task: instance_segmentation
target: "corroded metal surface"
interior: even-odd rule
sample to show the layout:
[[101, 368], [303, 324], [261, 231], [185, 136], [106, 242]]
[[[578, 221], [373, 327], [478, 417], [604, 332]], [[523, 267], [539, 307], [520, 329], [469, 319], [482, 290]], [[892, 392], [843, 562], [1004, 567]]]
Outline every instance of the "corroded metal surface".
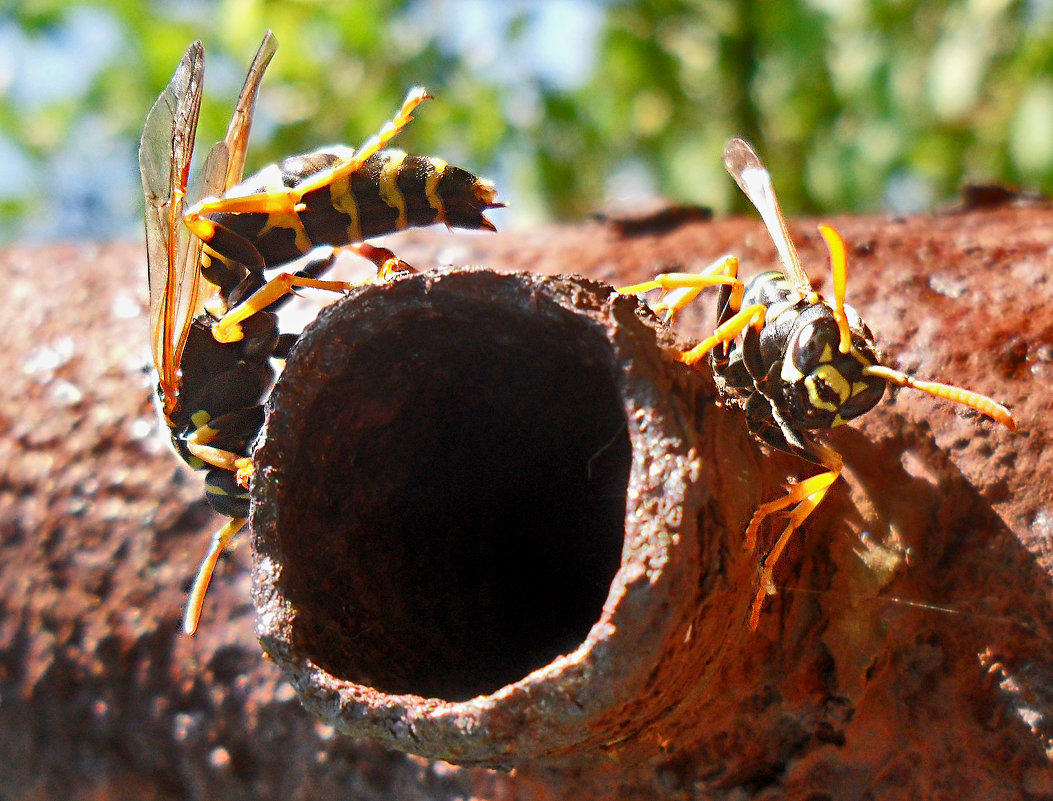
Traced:
[[[304, 797], [676, 799], [705, 793], [714, 798], [1053, 797], [1048, 746], [1053, 712], [1050, 581], [1053, 407], [1046, 387], [1053, 372], [1053, 209], [1039, 205], [892, 220], [876, 217], [832, 219], [850, 245], [849, 294], [895, 365], [992, 394], [1012, 406], [1022, 430], [1014, 437], [929, 399], [901, 393], [831, 439], [848, 458], [847, 473], [779, 566], [780, 593], [767, 606], [758, 632], [747, 640], [741, 615], [730, 614], [701, 642], [693, 630], [680, 674], [646, 691], [687, 700], [633, 739], [627, 761], [599, 757], [571, 769], [522, 765], [512, 774], [427, 762], [335, 735], [307, 715], [253, 640], [246, 547], [223, 559], [196, 639], [179, 637], [178, 622], [187, 582], [216, 523], [201, 501], [199, 477], [184, 470], [162, 444], [150, 403], [142, 247], [12, 249], [3, 253], [5, 342], [0, 400], [0, 752], [26, 756], [0, 764], [0, 783], [9, 797], [258, 799]], [[600, 225], [471, 238], [427, 232], [389, 244], [418, 267], [440, 260], [553, 273], [575, 271], [623, 285], [672, 266], [693, 270], [732, 250], [748, 275], [772, 265], [774, 255], [759, 221], [724, 220], [626, 240]], [[710, 437], [716, 416], [705, 416], [697, 440], [726, 442], [713, 470], [720, 483], [710, 496], [749, 506], [806, 467], [759, 453], [748, 441]], [[696, 591], [724, 608], [746, 610], [757, 563], [731, 540], [718, 586]], [[810, 223], [790, 221], [810, 273], [826, 258]], [[748, 694], [709, 692], [710, 686], [746, 688]], [[744, 478], [720, 465], [751, 464]], [[735, 650], [750, 657], [738, 665], [724, 654]], [[709, 668], [722, 660], [721, 685]]]
[[700, 507], [709, 494], [713, 443], [697, 442], [695, 414], [728, 415], [712, 403], [713, 387], [671, 359], [655, 318], [605, 284], [574, 278], [547, 278], [469, 269], [415, 275], [360, 290], [330, 307], [305, 333], [274, 392], [254, 489], [255, 586], [261, 641], [315, 713], [341, 730], [434, 759], [501, 766], [573, 754], [577, 763], [636, 735], [642, 727], [667, 717], [670, 705], [655, 688], [672, 683], [684, 664], [672, 655], [692, 635], [703, 552], [728, 546], [708, 542]]

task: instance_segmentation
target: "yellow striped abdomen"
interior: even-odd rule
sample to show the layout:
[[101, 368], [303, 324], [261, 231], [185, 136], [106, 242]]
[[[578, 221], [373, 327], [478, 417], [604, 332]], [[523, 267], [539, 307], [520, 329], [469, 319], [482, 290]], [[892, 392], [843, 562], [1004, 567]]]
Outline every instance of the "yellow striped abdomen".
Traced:
[[[269, 268], [294, 260], [318, 245], [342, 246], [400, 230], [442, 222], [452, 227], [491, 230], [495, 228], [483, 213], [488, 209], [503, 205], [496, 201], [496, 191], [490, 182], [438, 159], [386, 150], [373, 155], [351, 176], [326, 183], [302, 196], [303, 209], [297, 213], [220, 213], [210, 217], [223, 230], [209, 242], [212, 250], [227, 259], [247, 266], [261, 262]], [[231, 190], [230, 196], [287, 190], [329, 168], [350, 152], [347, 148], [330, 148], [290, 158], [260, 171]]]

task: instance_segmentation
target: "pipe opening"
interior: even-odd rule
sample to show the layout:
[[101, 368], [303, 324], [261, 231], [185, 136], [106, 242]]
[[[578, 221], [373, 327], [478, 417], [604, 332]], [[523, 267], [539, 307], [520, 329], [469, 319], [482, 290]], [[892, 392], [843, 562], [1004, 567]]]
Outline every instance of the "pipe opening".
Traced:
[[599, 617], [621, 559], [631, 448], [610, 345], [601, 329], [542, 296], [520, 305], [446, 292], [424, 304], [387, 301], [359, 306], [325, 340], [340, 356], [326, 359], [327, 375], [292, 377], [322, 385], [300, 413], [306, 422], [299, 452], [283, 473], [278, 528], [284, 559], [281, 584], [296, 610], [293, 637], [302, 653], [333, 675], [392, 694], [406, 693], [455, 701], [493, 692], [579, 646]]

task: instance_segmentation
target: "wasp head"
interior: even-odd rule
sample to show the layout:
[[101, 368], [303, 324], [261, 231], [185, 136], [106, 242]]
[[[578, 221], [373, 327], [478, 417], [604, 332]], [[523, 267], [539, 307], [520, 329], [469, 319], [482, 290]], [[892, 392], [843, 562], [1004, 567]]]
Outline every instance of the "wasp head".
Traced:
[[827, 303], [821, 302], [807, 307], [800, 315], [787, 341], [781, 372], [785, 391], [783, 412], [794, 424], [807, 429], [831, 428], [861, 415], [873, 408], [881, 400], [886, 384], [883, 379], [865, 372], [867, 368], [878, 363], [870, 330], [851, 306], [844, 305], [851, 337], [849, 350], [843, 353], [839, 346], [841, 335], [833, 310]]

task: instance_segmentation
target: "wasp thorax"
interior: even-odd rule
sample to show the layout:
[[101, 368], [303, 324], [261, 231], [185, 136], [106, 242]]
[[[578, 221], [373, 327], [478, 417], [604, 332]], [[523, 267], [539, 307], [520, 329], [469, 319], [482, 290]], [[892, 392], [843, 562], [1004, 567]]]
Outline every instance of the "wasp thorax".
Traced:
[[861, 415], [875, 406], [883, 395], [885, 382], [878, 377], [864, 375], [864, 368], [878, 363], [868, 329], [853, 309], [845, 307], [852, 333], [850, 350], [844, 354], [839, 349], [840, 333], [831, 309], [823, 303], [805, 309], [788, 340], [781, 376], [786, 382], [787, 412], [798, 426], [811, 429], [830, 428]]

